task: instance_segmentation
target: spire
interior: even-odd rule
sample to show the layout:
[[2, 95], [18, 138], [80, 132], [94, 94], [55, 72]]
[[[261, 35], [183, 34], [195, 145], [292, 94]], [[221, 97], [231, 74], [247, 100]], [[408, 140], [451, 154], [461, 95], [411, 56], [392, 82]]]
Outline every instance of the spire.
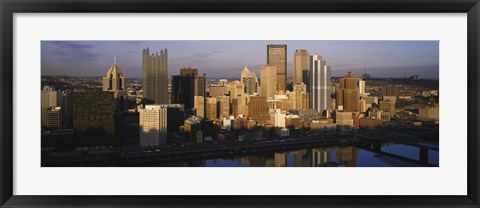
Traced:
[[116, 65], [116, 55], [114, 53], [114, 63], [112, 64]]

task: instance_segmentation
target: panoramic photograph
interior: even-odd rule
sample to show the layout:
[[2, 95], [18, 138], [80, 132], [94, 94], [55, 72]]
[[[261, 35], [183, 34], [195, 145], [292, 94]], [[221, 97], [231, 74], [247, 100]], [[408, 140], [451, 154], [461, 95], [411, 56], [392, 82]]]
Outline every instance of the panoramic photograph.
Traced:
[[94, 41], [90, 40], [56, 41], [41, 41], [41, 167], [439, 167], [439, 41], [329, 40], [159, 40], [137, 41]]

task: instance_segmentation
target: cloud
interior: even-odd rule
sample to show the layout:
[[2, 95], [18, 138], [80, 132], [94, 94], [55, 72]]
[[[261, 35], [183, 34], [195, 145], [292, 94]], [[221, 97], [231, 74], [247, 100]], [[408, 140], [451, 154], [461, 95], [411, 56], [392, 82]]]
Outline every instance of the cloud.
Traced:
[[96, 63], [99, 56], [98, 54], [91, 52], [94, 47], [92, 44], [83, 43], [79, 41], [75, 42], [63, 41], [54, 41], [48, 42], [55, 46], [53, 49], [52, 54], [57, 61], [64, 65], [70, 66], [75, 65], [82, 65]]
[[95, 47], [91, 44], [90, 44], [79, 42], [61, 41], [52, 41], [48, 43], [50, 43], [59, 47], [66, 49], [89, 49]]

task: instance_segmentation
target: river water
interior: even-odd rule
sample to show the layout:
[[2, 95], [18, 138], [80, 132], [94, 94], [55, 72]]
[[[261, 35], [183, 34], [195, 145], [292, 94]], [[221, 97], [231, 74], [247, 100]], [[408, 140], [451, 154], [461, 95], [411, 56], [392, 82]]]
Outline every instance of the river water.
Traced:
[[[180, 167], [420, 167], [424, 165], [383, 155], [376, 154], [367, 150], [351, 147], [310, 148], [286, 152], [265, 153], [245, 156], [238, 156], [226, 158], [221, 158], [202, 160], [196, 160], [184, 162], [153, 164], [145, 165], [148, 166]], [[381, 151], [416, 160], [420, 160], [420, 147], [396, 144], [389, 144], [381, 146]], [[428, 150], [428, 163], [438, 167], [439, 165], [439, 152], [434, 150]]]

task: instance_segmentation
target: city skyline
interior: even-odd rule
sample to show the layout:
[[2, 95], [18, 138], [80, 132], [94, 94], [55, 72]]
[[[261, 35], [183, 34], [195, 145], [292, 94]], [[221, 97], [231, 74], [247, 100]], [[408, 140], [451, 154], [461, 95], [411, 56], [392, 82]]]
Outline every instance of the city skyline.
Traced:
[[358, 75], [362, 74], [366, 64], [366, 72], [375, 77], [401, 77], [413, 75], [417, 75], [421, 78], [438, 79], [439, 73], [439, 46], [438, 41], [331, 41], [309, 40], [285, 41], [242, 40], [210, 41], [203, 40], [201, 41], [42, 41], [42, 55], [41, 60], [42, 76], [55, 75], [78, 76], [104, 76], [106, 68], [110, 67], [113, 62], [113, 56], [117, 56], [116, 61], [127, 78], [142, 78], [142, 50], [148, 47], [152, 51], [159, 51], [166, 48], [169, 52], [168, 71], [168, 76], [170, 80], [172, 75], [177, 75], [180, 68], [187, 66], [197, 67], [200, 73], [206, 73], [208, 78], [223, 78], [238, 77], [238, 71], [246, 66], [253, 72], [260, 76], [260, 68], [266, 65], [267, 55], [266, 44], [287, 44], [287, 77], [293, 77], [293, 60], [295, 50], [305, 49], [312, 55], [318, 54], [328, 60], [332, 70], [332, 76], [340, 77], [350, 71]]

